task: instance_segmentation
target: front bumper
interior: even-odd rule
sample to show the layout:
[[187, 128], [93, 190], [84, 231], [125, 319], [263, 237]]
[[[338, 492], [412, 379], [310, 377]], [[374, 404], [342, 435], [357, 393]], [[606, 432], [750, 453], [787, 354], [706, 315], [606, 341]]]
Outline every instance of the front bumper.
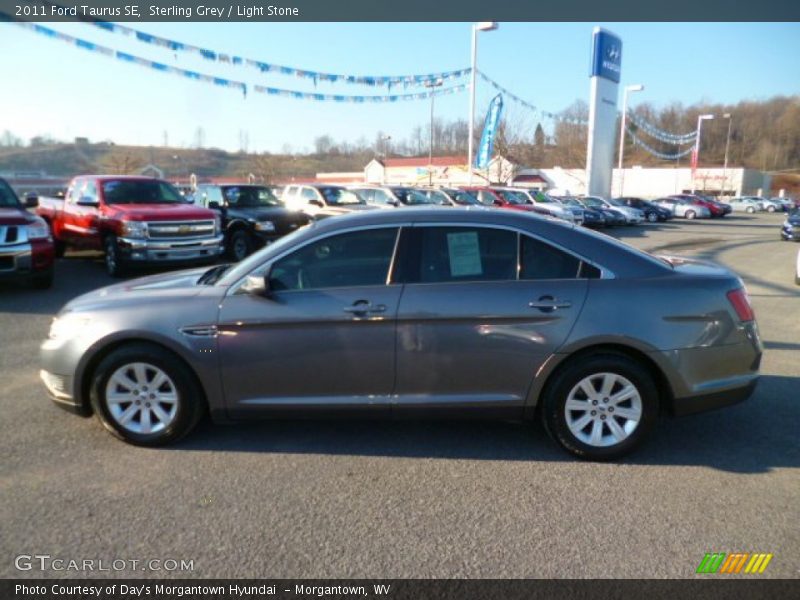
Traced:
[[791, 230], [785, 227], [782, 227], [781, 232], [781, 236], [786, 240], [796, 241], [800, 241], [800, 226], [794, 226]]
[[[18, 244], [0, 245], [0, 280], [6, 280], [26, 278], [51, 268], [53, 263], [52, 243], [44, 239], [37, 249], [33, 247], [40, 240]], [[46, 246], [49, 242], [49, 251]]]
[[162, 240], [123, 238], [118, 239], [119, 248], [122, 258], [129, 261], [145, 263], [185, 263], [197, 261], [213, 260], [223, 252], [224, 235], [219, 235], [212, 238], [207, 238], [183, 240]]

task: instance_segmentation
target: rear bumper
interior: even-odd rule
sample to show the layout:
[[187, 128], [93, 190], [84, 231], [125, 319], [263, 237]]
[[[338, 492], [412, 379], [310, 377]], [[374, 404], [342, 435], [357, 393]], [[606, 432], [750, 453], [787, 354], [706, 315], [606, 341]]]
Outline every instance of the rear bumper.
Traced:
[[672, 411], [675, 416], [682, 416], [704, 412], [737, 404], [744, 401], [750, 397], [755, 389], [758, 381], [757, 375], [743, 386], [723, 391], [683, 398], [677, 398], [673, 400]]
[[217, 258], [223, 251], [223, 234], [212, 238], [185, 240], [168, 240], [160, 241], [144, 239], [118, 238], [119, 248], [122, 258], [127, 261], [143, 263], [186, 263], [207, 261]]

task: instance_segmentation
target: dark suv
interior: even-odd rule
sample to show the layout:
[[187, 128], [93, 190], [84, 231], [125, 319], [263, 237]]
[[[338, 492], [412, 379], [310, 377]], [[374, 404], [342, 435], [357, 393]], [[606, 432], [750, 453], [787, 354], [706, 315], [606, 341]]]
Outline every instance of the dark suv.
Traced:
[[214, 185], [200, 184], [194, 195], [194, 203], [220, 212], [225, 239], [225, 251], [229, 258], [236, 261], [241, 260], [257, 249], [309, 223], [312, 218], [301, 212], [287, 209], [268, 186], [248, 184]]
[[645, 217], [648, 222], [653, 223], [669, 220], [673, 217], [672, 213], [668, 210], [643, 199], [634, 197], [621, 197], [614, 200], [631, 207], [636, 208], [644, 212]]

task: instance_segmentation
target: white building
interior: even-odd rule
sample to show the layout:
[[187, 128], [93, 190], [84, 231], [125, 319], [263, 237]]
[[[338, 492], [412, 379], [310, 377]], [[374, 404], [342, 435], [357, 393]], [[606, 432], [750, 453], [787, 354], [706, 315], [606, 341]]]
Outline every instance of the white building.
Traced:
[[[772, 177], [767, 173], [751, 169], [737, 168], [724, 169], [720, 168], [697, 169], [693, 177], [691, 168], [656, 168], [634, 167], [620, 170], [614, 168], [611, 192], [613, 196], [629, 196], [651, 198], [695, 191], [715, 196], [769, 195]], [[586, 194], [586, 171], [582, 169], [562, 169], [557, 167], [552, 169], [542, 169], [541, 172], [548, 181], [550, 190], [560, 193]]]

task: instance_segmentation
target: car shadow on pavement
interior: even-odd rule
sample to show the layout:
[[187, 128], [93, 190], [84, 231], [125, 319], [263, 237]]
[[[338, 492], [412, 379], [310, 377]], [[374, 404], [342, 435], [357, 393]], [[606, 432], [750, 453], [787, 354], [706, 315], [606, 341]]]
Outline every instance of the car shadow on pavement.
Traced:
[[[340, 455], [471, 460], [499, 460], [565, 462], [577, 460], [560, 450], [539, 424], [480, 421], [461, 421], [275, 420], [228, 426], [213, 426], [206, 421], [195, 432], [165, 451], [197, 451]], [[800, 383], [800, 377], [763, 376], [753, 397], [739, 405], [703, 414], [677, 418], [662, 417], [652, 438], [638, 451], [620, 462], [632, 465], [698, 466], [739, 473], [765, 473], [777, 468], [800, 468], [800, 445], [797, 441], [800, 420], [795, 399]]]

